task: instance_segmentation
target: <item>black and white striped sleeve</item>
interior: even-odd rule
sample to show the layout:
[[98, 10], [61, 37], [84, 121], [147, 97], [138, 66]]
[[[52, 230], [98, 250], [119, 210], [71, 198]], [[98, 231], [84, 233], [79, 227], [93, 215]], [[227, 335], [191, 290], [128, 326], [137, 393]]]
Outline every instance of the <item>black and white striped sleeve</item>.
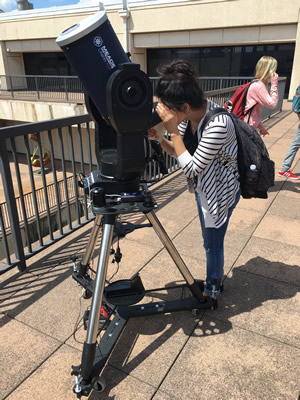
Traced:
[[214, 159], [226, 141], [228, 132], [229, 131], [234, 129], [231, 118], [227, 115], [221, 114], [222, 115], [217, 115], [208, 123], [204, 129], [197, 148], [193, 156], [192, 157], [188, 151], [186, 151], [177, 158], [187, 178], [191, 178], [200, 174]]

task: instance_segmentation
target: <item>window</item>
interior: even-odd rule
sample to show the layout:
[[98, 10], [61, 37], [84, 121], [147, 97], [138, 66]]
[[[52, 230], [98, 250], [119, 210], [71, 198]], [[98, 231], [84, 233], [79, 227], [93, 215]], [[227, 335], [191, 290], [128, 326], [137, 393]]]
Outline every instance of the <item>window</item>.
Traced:
[[278, 62], [278, 67], [277, 71], [279, 75], [287, 77], [286, 94], [288, 93], [295, 47], [295, 43], [284, 43], [280, 44], [271, 44], [252, 46], [254, 45], [234, 46], [217, 46], [190, 48], [147, 49], [147, 57], [148, 63], [147, 67], [148, 75], [153, 77], [157, 76], [156, 69], [158, 65], [167, 63], [178, 58], [189, 60], [193, 64], [200, 75], [204, 77], [215, 76], [254, 76], [255, 68], [257, 62], [263, 55], [275, 57]]
[[76, 76], [76, 74], [66, 59], [63, 53], [59, 52], [57, 53], [24, 53], [23, 56], [24, 57], [25, 73], [27, 75], [45, 75], [58, 76]]

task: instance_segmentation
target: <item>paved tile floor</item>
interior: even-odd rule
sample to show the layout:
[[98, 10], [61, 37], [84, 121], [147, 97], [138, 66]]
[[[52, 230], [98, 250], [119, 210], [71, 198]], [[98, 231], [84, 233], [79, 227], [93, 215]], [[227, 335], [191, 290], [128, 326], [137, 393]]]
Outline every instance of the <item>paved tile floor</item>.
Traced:
[[[108, 383], [104, 393], [93, 392], [88, 398], [92, 400], [257, 400], [299, 400], [300, 389], [300, 181], [290, 181], [276, 176], [276, 183], [267, 200], [241, 200], [230, 221], [225, 247], [225, 289], [219, 298], [218, 310], [201, 310], [195, 317], [190, 311], [133, 319], [128, 322], [102, 374]], [[21, 274], [11, 271], [1, 277], [0, 308], [1, 327], [0, 334], [0, 398], [10, 400], [66, 400], [77, 399], [72, 390], [71, 365], [80, 365], [82, 346], [86, 333], [82, 326], [82, 314], [91, 302], [81, 298], [81, 289], [71, 277], [72, 271], [70, 257], [75, 254], [81, 256], [87, 245], [91, 226], [87, 226], [46, 251], [31, 259], [28, 272]], [[194, 277], [200, 279], [205, 277], [205, 259], [195, 201], [185, 189], [185, 179], [180, 171], [153, 187], [153, 193], [159, 205], [156, 214]], [[183, 282], [181, 275], [152, 228], [135, 230], [119, 242], [123, 256], [119, 271], [112, 280], [129, 278], [139, 271], [146, 290]], [[289, 111], [292, 103], [286, 103], [286, 110], [266, 123], [271, 135], [265, 138], [270, 154], [278, 169], [298, 126], [297, 116]], [[182, 296], [182, 291], [173, 292], [169, 289], [150, 296], [150, 300], [154, 298], [167, 299], [173, 296]], [[145, 220], [141, 214], [128, 216], [129, 222], [140, 223]], [[300, 175], [300, 151], [294, 162], [293, 172]], [[109, 262], [108, 279], [116, 272], [117, 265]], [[96, 269], [98, 245], [91, 266]]]

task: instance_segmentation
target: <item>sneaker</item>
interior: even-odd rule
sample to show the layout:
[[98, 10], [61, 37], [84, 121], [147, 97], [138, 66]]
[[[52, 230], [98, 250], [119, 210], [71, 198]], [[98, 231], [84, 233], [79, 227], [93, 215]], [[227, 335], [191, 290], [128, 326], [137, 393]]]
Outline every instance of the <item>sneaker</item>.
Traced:
[[282, 177], [286, 177], [292, 179], [300, 179], [300, 177], [294, 174], [290, 171], [278, 171], [278, 175]]

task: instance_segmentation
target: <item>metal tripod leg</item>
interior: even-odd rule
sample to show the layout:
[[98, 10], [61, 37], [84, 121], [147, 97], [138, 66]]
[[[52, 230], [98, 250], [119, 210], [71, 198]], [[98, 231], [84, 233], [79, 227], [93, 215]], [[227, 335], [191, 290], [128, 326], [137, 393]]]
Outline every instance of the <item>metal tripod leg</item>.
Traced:
[[145, 214], [147, 218], [152, 225], [155, 231], [166, 249], [177, 266], [183, 277], [187, 283], [190, 289], [193, 294], [199, 301], [203, 301], [204, 298], [200, 289], [181, 257], [174, 245], [153, 211]]
[[82, 260], [80, 264], [80, 267], [78, 272], [78, 276], [82, 276], [87, 272], [87, 268], [89, 264], [90, 260], [91, 257], [95, 248], [97, 240], [99, 236], [101, 225], [102, 216], [101, 215], [97, 215], [95, 219], [94, 225], [89, 239], [88, 245]]
[[84, 343], [82, 356], [81, 369], [81, 375], [84, 380], [88, 381], [90, 377], [94, 360], [96, 348], [96, 342], [98, 330], [100, 313], [102, 302], [109, 257], [110, 248], [111, 246], [116, 216], [117, 215], [105, 215], [103, 218], [103, 232], [98, 263], [94, 289], [92, 300], [91, 308], [86, 340]]

